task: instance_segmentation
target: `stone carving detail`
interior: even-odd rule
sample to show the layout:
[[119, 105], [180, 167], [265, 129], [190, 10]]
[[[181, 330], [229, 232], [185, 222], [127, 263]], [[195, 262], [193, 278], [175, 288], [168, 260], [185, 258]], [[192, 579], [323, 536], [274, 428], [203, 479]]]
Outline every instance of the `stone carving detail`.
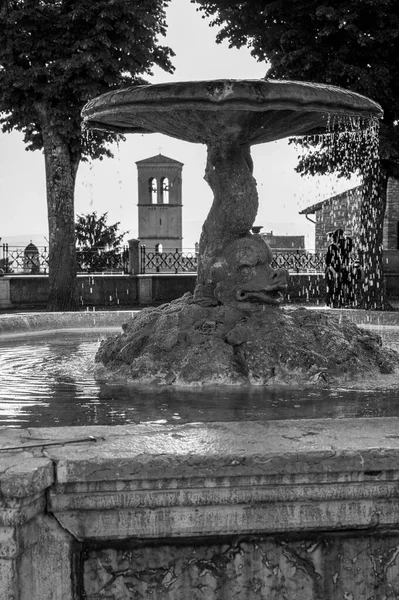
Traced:
[[261, 599], [312, 600], [330, 599], [335, 600], [362, 598], [397, 598], [399, 591], [399, 544], [398, 535], [372, 534], [374, 536], [354, 534], [327, 534], [310, 536], [304, 539], [278, 536], [248, 536], [227, 542], [219, 541], [143, 546], [143, 542], [135, 546], [131, 544], [123, 549], [108, 548], [100, 551], [90, 551], [84, 563], [84, 590], [86, 600], [130, 600], [142, 598], [156, 598], [160, 600], [212, 600], [233, 599], [257, 600]]
[[226, 249], [224, 255], [211, 266], [211, 275], [215, 298], [223, 304], [233, 303], [256, 302], [267, 304], [278, 304], [282, 298], [281, 292], [285, 291], [288, 283], [288, 272], [283, 269], [274, 269], [270, 266], [273, 256], [270, 248], [260, 235], [249, 235], [231, 243]]

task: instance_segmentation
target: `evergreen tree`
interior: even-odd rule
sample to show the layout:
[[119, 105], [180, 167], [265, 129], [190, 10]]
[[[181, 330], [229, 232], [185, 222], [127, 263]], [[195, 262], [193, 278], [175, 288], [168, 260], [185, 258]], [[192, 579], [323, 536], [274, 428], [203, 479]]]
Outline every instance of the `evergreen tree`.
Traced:
[[170, 61], [173, 54], [171, 49], [160, 44], [159, 39], [166, 31], [165, 8], [170, 0], [27, 0], [0, 0], [0, 122], [3, 132], [22, 131], [27, 150], [43, 150], [45, 161], [49, 234], [49, 268], [50, 290], [48, 305], [49, 310], [73, 310], [77, 309], [74, 194], [75, 180], [80, 161], [112, 154], [106, 144], [116, 138], [113, 134], [94, 133], [87, 137], [81, 134], [81, 109], [88, 100], [111, 89], [144, 83], [142, 76], [150, 75], [153, 64], [169, 72], [174, 71]]
[[75, 226], [77, 257], [78, 264], [81, 269], [86, 269], [90, 272], [120, 269], [123, 239], [128, 232], [119, 232], [120, 221], [111, 225], [107, 224], [108, 213], [106, 212], [99, 216], [95, 210], [92, 213], [84, 215], [77, 215]]

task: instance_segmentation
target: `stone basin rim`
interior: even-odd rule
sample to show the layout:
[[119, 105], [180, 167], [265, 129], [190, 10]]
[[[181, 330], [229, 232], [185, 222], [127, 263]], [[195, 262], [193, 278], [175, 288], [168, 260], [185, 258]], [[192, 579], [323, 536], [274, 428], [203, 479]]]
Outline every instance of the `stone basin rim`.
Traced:
[[[108, 311], [56, 312], [21, 312], [0, 314], [0, 342], [10, 335], [20, 334], [27, 335], [31, 333], [38, 334], [45, 334], [47, 330], [56, 331], [89, 329], [96, 331], [106, 328], [118, 327], [141, 312], [141, 309], [128, 309], [116, 311]], [[336, 309], [320, 306], [307, 306], [306, 310], [321, 312], [349, 317], [354, 322], [365, 326], [374, 325], [383, 327], [389, 325], [399, 327], [399, 311], [389, 311], [379, 312], [360, 309]], [[286, 311], [296, 307], [285, 306]]]
[[147, 112], [159, 113], [178, 110], [229, 111], [255, 112], [280, 111], [308, 112], [362, 117], [369, 118], [380, 118], [384, 115], [381, 106], [372, 100], [360, 94], [331, 85], [287, 80], [253, 79], [216, 79], [214, 80], [171, 82], [130, 87], [118, 90], [113, 90], [91, 100], [83, 107], [82, 114], [84, 125], [89, 128], [105, 128], [119, 131], [143, 133], [153, 131], [139, 123], [135, 126], [127, 125], [117, 125], [105, 122], [107, 118], [116, 112], [120, 115], [129, 112], [130, 116]]

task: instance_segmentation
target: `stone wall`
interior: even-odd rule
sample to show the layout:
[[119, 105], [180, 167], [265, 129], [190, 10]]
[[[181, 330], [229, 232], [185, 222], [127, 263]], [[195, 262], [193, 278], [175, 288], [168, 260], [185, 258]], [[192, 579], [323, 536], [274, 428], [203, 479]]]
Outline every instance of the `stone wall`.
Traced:
[[[140, 276], [81, 276], [78, 280], [81, 293], [81, 308], [90, 310], [103, 308], [126, 309], [172, 301], [188, 292], [193, 292], [196, 280], [196, 274], [153, 274]], [[42, 309], [46, 307], [48, 291], [48, 276], [42, 276], [13, 276], [2, 279], [10, 284], [6, 287], [10, 292], [10, 304], [4, 296], [0, 310]], [[325, 281], [323, 273], [292, 273], [290, 277], [290, 281], [285, 297], [286, 303], [305, 302], [324, 304], [325, 300]], [[397, 298], [399, 294], [399, 251], [393, 252], [387, 252], [384, 262], [386, 289], [388, 298]]]
[[160, 600], [222, 600], [271, 598], [291, 600], [396, 599], [399, 593], [398, 473], [399, 447], [399, 418], [360, 418], [352, 419], [214, 423], [177, 425], [145, 424], [120, 427], [80, 427], [24, 430], [3, 429], [0, 444], [0, 600], [125, 600], [154, 597]]
[[369, 532], [354, 532], [350, 535], [332, 532], [299, 535], [239, 536], [222, 540], [201, 540], [177, 544], [173, 543], [152, 545], [128, 541], [121, 547], [106, 547], [95, 550], [87, 550], [83, 564], [83, 587], [86, 600], [100, 600], [104, 597], [114, 600], [121, 598], [154, 598], [166, 600], [203, 600], [257, 600], [261, 599], [310, 600], [367, 600], [372, 589], [377, 592], [376, 599], [398, 598], [399, 582], [398, 536], [394, 533]]
[[359, 224], [358, 219], [360, 204], [360, 186], [346, 192], [337, 195], [327, 200], [320, 204], [320, 209], [315, 212], [316, 221], [315, 236], [315, 246], [316, 252], [325, 252], [327, 247], [327, 232], [334, 231], [338, 228], [342, 228], [353, 240], [356, 247], [359, 237]]
[[[150, 274], [152, 275], [129, 276], [125, 275], [119, 276], [78, 276], [78, 282], [82, 309], [105, 308], [129, 308], [171, 301], [183, 295], [187, 292], [193, 292], [196, 281], [196, 274]], [[18, 309], [26, 307], [33, 308], [42, 308], [46, 306], [48, 291], [48, 276], [10, 276], [2, 281], [7, 281], [10, 292], [11, 308]], [[325, 289], [324, 276], [320, 274], [292, 274], [286, 297], [288, 302], [301, 301], [324, 302]]]
[[[138, 302], [137, 282], [135, 276], [123, 275], [78, 275], [78, 288], [79, 302], [82, 307], [112, 307], [114, 308], [135, 306]], [[26, 306], [35, 307], [42, 307], [46, 305], [49, 291], [48, 275], [6, 276], [10, 284], [10, 300], [14, 308]]]
[[[357, 187], [332, 197], [315, 205], [316, 210], [314, 212], [316, 220], [315, 233], [315, 246], [316, 252], [325, 252], [327, 245], [327, 232], [342, 228], [349, 235], [353, 238], [355, 247], [357, 246], [359, 238], [359, 220], [361, 196], [361, 187]], [[399, 250], [399, 180], [391, 178], [388, 180], [387, 197], [387, 204], [384, 222], [383, 237], [383, 244], [384, 250], [394, 251]]]
[[10, 294], [10, 282], [9, 280], [2, 277], [0, 277], [0, 309], [5, 309], [10, 307], [11, 305]]
[[399, 250], [399, 180], [390, 178], [388, 182], [386, 216], [385, 216], [383, 236], [383, 243], [384, 249], [393, 250]]

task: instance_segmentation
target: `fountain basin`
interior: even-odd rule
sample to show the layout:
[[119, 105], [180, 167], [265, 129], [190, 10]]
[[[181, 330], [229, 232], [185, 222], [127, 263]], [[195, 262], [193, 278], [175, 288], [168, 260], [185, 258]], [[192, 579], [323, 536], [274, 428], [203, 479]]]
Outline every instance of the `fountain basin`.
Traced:
[[309, 134], [315, 131], [326, 130], [329, 115], [353, 116], [367, 118], [382, 116], [382, 109], [377, 103], [359, 94], [333, 86], [303, 82], [278, 80], [244, 80], [223, 79], [219, 80], [176, 82], [132, 87], [107, 93], [88, 102], [81, 113], [86, 128], [98, 128], [124, 133], [145, 133], [158, 132], [190, 142], [199, 143], [208, 143], [234, 139], [241, 143], [249, 145], [273, 141], [289, 136]]
[[[121, 324], [131, 318], [131, 311], [47, 314], [41, 313], [2, 315], [0, 321], [0, 425], [25, 428], [38, 427], [92, 425], [113, 425], [143, 423], [209, 423], [221, 421], [259, 421], [325, 418], [349, 418], [362, 416], [399, 417], [399, 406], [396, 400], [396, 375], [364, 376], [356, 386], [349, 377], [345, 385], [278, 386], [215, 386], [185, 387], [133, 384], [122, 379], [113, 380], [96, 369], [94, 359], [101, 341], [121, 331]], [[395, 350], [399, 349], [398, 313], [369, 313], [352, 310], [341, 311], [314, 309], [308, 312], [341, 316], [343, 312], [353, 321], [362, 320], [361, 327], [381, 336], [384, 345]]]
[[[36, 600], [48, 598], [67, 600], [97, 600], [105, 595], [112, 600], [153, 595], [170, 600], [206, 597], [214, 600], [241, 594], [252, 600], [260, 595], [284, 594], [288, 600], [351, 597], [365, 598], [371, 588], [382, 597], [397, 593], [398, 497], [399, 417], [289, 420], [171, 424], [142, 423], [125, 426], [0, 428], [0, 597]], [[64, 329], [76, 323], [76, 314], [32, 315], [30, 331], [39, 333], [53, 321], [53, 331], [62, 318]], [[397, 324], [397, 315], [345, 311], [354, 321], [361, 315], [367, 327]], [[107, 320], [107, 326], [120, 320], [122, 313], [81, 314], [80, 323]], [[13, 328], [13, 322], [21, 324], [20, 315], [1, 316], [3, 336]], [[30, 315], [23, 315], [25, 327]]]

